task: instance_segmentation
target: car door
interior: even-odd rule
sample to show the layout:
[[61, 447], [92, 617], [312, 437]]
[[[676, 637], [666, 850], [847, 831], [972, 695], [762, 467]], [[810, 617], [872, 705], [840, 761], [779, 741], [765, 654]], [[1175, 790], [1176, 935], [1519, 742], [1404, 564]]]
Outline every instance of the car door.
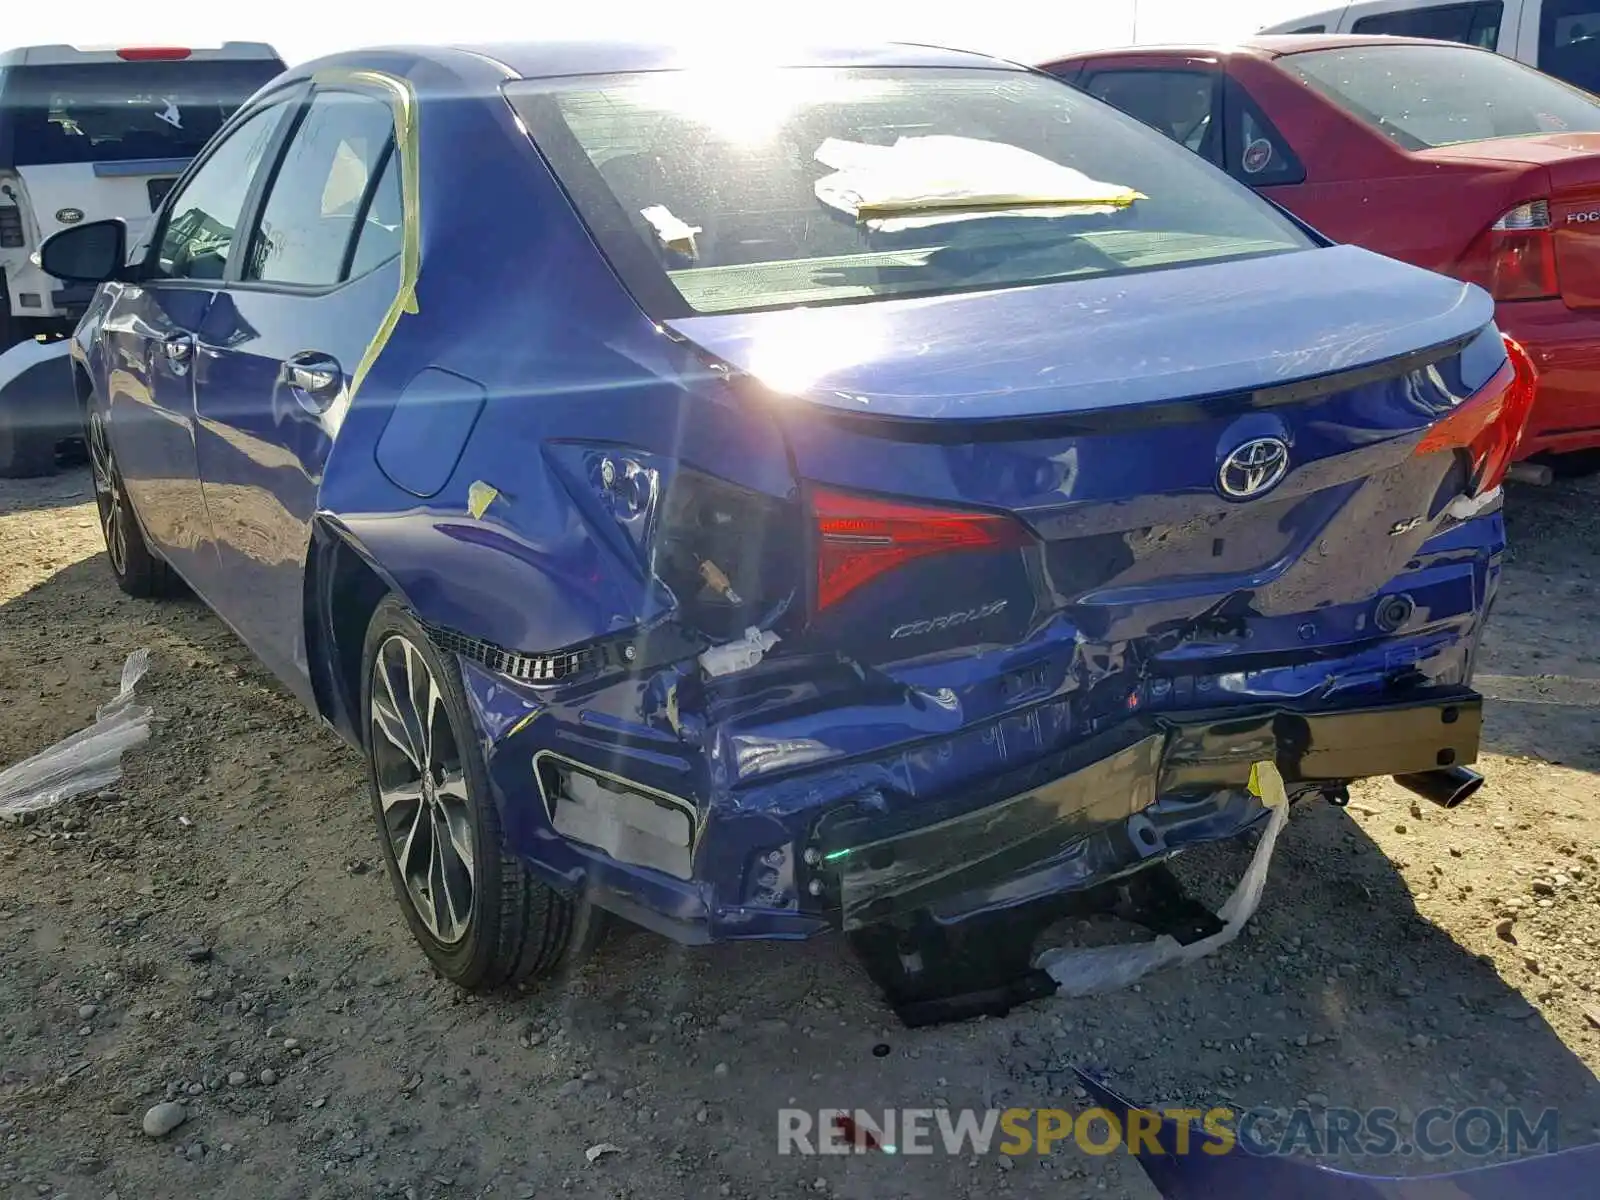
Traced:
[[1131, 57], [1089, 62], [1075, 82], [1075, 86], [1142, 121], [1212, 161], [1220, 162], [1221, 144], [1218, 136], [1222, 73], [1215, 59], [1183, 57], [1149, 60]]
[[194, 417], [194, 342], [233, 253], [233, 240], [253, 179], [288, 109], [281, 100], [256, 109], [219, 136], [169, 196], [137, 270], [138, 282], [120, 287], [103, 323], [110, 341], [111, 361], [105, 382], [112, 438], [126, 489], [148, 539], [191, 586], [210, 601], [215, 597], [218, 560], [198, 475]]
[[206, 366], [197, 394], [199, 468], [235, 626], [263, 662], [310, 703], [305, 644], [303, 574], [323, 472], [350, 395], [354, 375], [376, 341], [399, 292], [401, 246], [406, 235], [394, 109], [386, 92], [319, 85], [304, 105], [258, 202], [247, 254], [240, 257], [197, 334], [197, 352]]

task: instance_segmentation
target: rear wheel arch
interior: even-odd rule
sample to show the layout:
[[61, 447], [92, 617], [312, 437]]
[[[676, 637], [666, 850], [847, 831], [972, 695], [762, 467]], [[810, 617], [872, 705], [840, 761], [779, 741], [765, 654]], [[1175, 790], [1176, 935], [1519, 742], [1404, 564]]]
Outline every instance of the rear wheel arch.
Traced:
[[307, 652], [313, 689], [320, 715], [353, 745], [363, 745], [365, 734], [360, 719], [364, 668], [363, 655], [367, 631], [374, 613], [387, 596], [404, 594], [356, 545], [346, 533], [327, 520], [316, 521], [305, 565], [305, 612]]
[[93, 381], [84, 363], [76, 357], [71, 358], [74, 393], [80, 418], [86, 426], [90, 403], [95, 391]]

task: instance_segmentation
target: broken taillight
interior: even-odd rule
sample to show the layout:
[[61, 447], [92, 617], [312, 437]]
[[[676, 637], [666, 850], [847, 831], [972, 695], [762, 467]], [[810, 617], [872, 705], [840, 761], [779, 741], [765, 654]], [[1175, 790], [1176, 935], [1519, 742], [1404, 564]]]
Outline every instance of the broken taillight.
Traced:
[[1485, 285], [1497, 302], [1550, 298], [1560, 294], [1553, 233], [1548, 201], [1540, 199], [1519, 205], [1505, 213], [1490, 228], [1484, 237], [1488, 274]]
[[717, 639], [736, 637], [753, 625], [766, 628], [789, 607], [790, 598], [803, 589], [803, 566], [795, 562], [794, 549], [799, 538], [800, 515], [796, 504], [681, 466], [665, 482], [651, 553], [655, 575], [673, 591], [686, 622]]
[[820, 611], [836, 604], [868, 582], [918, 559], [951, 553], [1011, 549], [1025, 545], [1030, 538], [1025, 527], [1013, 517], [987, 512], [929, 506], [895, 499], [816, 489], [810, 494], [817, 541], [816, 607]]
[[1419, 455], [1445, 450], [1465, 451], [1471, 463], [1471, 495], [1482, 495], [1499, 486], [1512, 462], [1530, 415], [1537, 389], [1537, 369], [1525, 349], [1512, 338], [1504, 337], [1508, 361], [1484, 386], [1426, 432], [1414, 452]]

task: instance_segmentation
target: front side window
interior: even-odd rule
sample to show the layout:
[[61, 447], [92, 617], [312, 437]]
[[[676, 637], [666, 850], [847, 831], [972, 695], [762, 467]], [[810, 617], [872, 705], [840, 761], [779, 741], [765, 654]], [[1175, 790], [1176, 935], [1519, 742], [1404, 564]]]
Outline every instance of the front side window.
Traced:
[[1084, 86], [1084, 90], [1134, 117], [1195, 152], [1204, 153], [1212, 126], [1216, 78], [1213, 72], [1184, 70], [1123, 70], [1095, 73]]
[[354, 92], [322, 91], [315, 96], [290, 140], [269, 188], [242, 278], [249, 280], [307, 286], [328, 286], [345, 278], [349, 252], [367, 218], [372, 187], [387, 163], [395, 139], [391, 107], [381, 100]]
[[152, 270], [157, 277], [222, 280], [233, 249], [237, 227], [253, 180], [287, 110], [287, 101], [280, 101], [254, 112], [226, 136], [168, 203], [166, 218]]
[[1101, 276], [1306, 249], [1313, 243], [1275, 209], [1189, 152], [1124, 114], [1050, 78], [995, 68], [771, 68], [739, 73], [711, 70], [524, 82], [507, 86], [508, 96], [611, 262], [645, 308], [656, 318], [931, 294]]
[[1352, 29], [1355, 34], [1371, 34], [1436, 39], [1480, 46], [1491, 50], [1497, 48], [1504, 7], [1502, 0], [1482, 0], [1476, 3], [1461, 3], [1410, 9], [1364, 17], [1355, 22]]
[[1600, 91], [1600, 0], [1542, 0], [1538, 61], [1540, 69], [1558, 78], [1591, 92]]
[[1310, 51], [1280, 58], [1283, 67], [1340, 106], [1409, 150], [1497, 138], [1554, 133], [1600, 131], [1600, 100], [1508, 58], [1464, 47], [1448, 46], [1392, 45]]
[[92, 62], [25, 66], [8, 69], [0, 99], [0, 165], [47, 165], [135, 160], [189, 159], [195, 155], [246, 99], [283, 69], [273, 60], [177, 60], [165, 61]]

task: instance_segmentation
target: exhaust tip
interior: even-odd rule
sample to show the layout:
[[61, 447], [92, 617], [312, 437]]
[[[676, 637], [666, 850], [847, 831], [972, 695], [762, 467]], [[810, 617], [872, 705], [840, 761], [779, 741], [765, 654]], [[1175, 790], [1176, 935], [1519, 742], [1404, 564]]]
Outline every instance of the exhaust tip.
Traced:
[[1396, 783], [1417, 795], [1443, 808], [1453, 809], [1475, 794], [1484, 784], [1484, 776], [1466, 767], [1453, 766], [1424, 772], [1393, 776]]

